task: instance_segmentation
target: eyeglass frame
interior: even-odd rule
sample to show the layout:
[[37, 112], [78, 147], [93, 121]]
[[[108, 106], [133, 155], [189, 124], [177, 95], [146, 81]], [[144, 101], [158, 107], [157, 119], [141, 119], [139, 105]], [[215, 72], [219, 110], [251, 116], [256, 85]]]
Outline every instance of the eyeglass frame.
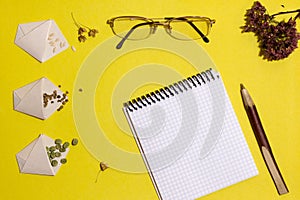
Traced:
[[[209, 17], [195, 16], [171, 17], [157, 18], [149, 18], [138, 16], [119, 16], [109, 19], [106, 23], [111, 26], [110, 27], [115, 35], [123, 39], [117, 44], [116, 48], [119, 49], [121, 48], [123, 44], [128, 38], [133, 31], [140, 26], [149, 25], [150, 27], [150, 31], [147, 37], [143, 38], [144, 39], [148, 38], [152, 34], [154, 34], [158, 26], [163, 26], [168, 34], [169, 35], [175, 39], [180, 40], [182, 39], [177, 38], [170, 33], [170, 31], [172, 28], [170, 25], [171, 21], [178, 20], [187, 22], [200, 36], [203, 40], [204, 42], [208, 43], [209, 39], [205, 36], [209, 34], [209, 33], [212, 27], [212, 26], [216, 21], [216, 20], [208, 18]], [[141, 20], [145, 21], [144, 23], [140, 23], [133, 26], [127, 33], [124, 37], [121, 36], [116, 33], [113, 27], [114, 27], [114, 21], [117, 19], [121, 19], [124, 18], [132, 18], [137, 20]], [[201, 19], [206, 22], [207, 22], [208, 28], [207, 33], [206, 35], [202, 33], [192, 21], [187, 21], [189, 20], [185, 18], [194, 18]], [[162, 23], [162, 20], [166, 20], [164, 21]]]

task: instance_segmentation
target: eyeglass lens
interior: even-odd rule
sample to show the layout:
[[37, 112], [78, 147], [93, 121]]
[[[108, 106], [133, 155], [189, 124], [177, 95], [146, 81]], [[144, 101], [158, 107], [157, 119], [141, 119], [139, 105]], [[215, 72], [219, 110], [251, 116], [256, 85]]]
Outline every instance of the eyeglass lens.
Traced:
[[120, 18], [114, 20], [114, 24], [113, 29], [116, 35], [122, 38], [124, 38], [128, 31], [135, 27], [136, 27], [134, 31], [131, 32], [127, 39], [130, 40], [139, 40], [147, 38], [150, 34], [150, 24], [143, 25], [148, 22], [150, 21], [136, 18]]
[[[176, 39], [183, 40], [196, 40], [202, 37], [196, 32], [191, 23], [195, 26], [206, 36], [208, 35], [210, 26], [208, 19], [196, 18], [192, 18], [176, 19], [176, 18], [169, 21], [169, 26], [165, 26], [167, 33]], [[145, 19], [126, 17], [122, 18], [118, 18], [114, 20], [113, 30], [118, 37], [124, 38], [127, 32], [133, 28], [135, 28], [128, 37], [127, 39], [132, 40], [139, 40], [147, 38], [151, 33], [151, 21]], [[186, 38], [182, 35], [187, 36]]]

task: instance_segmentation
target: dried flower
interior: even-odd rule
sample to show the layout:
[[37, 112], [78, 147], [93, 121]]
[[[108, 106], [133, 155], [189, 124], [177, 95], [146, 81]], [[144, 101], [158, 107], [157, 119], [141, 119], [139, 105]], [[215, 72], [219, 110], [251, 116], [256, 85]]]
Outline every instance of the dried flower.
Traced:
[[102, 162], [100, 162], [99, 166], [100, 168], [97, 175], [95, 182], [96, 183], [97, 183], [100, 172], [102, 172], [109, 168], [109, 167], [106, 163]]
[[80, 42], [84, 42], [88, 39], [83, 35], [79, 35], [78, 37], [78, 41]]
[[[300, 34], [296, 28], [296, 20], [300, 14], [300, 9], [292, 11], [281, 12], [271, 15], [268, 14], [266, 9], [260, 2], [256, 1], [251, 8], [246, 11], [245, 18], [245, 25], [241, 27], [242, 29], [242, 33], [247, 32], [253, 32], [257, 38], [259, 45], [260, 51], [258, 55], [269, 61], [278, 60], [283, 59], [289, 56], [297, 47], [298, 41], [300, 38]], [[299, 12], [295, 18], [291, 18], [286, 22], [283, 20], [279, 22], [274, 19], [275, 16], [278, 15], [290, 13], [294, 13], [295, 12]]]
[[79, 27], [78, 31], [78, 35], [82, 35], [83, 33], [87, 32], [85, 28], [81, 27]]
[[[84, 34], [88, 32], [87, 36], [90, 37], [95, 37], [97, 33], [98, 33], [100, 32], [96, 29], [92, 29], [86, 26], [81, 24], [76, 21], [73, 15], [73, 13], [71, 13], [72, 18], [74, 22], [78, 29], [78, 41], [80, 42], [84, 42], [88, 39], [87, 38]], [[88, 31], [87, 30], [88, 28]]]
[[96, 35], [97, 32], [98, 34], [98, 30], [94, 29], [90, 29], [92, 30], [89, 30], [88, 35], [90, 37], [95, 37]]

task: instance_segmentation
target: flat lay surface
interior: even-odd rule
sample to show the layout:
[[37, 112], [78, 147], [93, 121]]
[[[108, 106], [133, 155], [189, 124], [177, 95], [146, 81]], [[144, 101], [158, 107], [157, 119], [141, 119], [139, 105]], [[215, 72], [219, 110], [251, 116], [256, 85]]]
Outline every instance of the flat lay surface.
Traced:
[[[154, 200], [158, 198], [149, 176], [145, 171], [139, 151], [122, 110], [124, 102], [209, 68], [216, 68], [221, 75], [233, 108], [259, 173], [258, 175], [200, 198], [204, 200], [221, 199], [274, 199], [293, 200], [300, 199], [300, 150], [300, 109], [299, 79], [300, 73], [300, 49], [296, 48], [287, 58], [276, 61], [268, 61], [259, 56], [260, 48], [254, 33], [242, 33], [241, 26], [245, 25], [244, 15], [254, 2], [249, 0], [243, 1], [231, 0], [223, 1], [168, 1], [145, 1], [97, 0], [85, 1], [31, 0], [21, 3], [15, 0], [2, 0], [1, 12], [5, 15], [0, 19], [2, 28], [0, 57], [2, 62], [0, 111], [2, 143], [1, 147], [2, 157], [0, 164], [1, 177], [3, 181], [0, 199], [105, 199], [109, 200], [122, 199], [145, 199]], [[20, 173], [16, 155], [41, 135], [45, 134], [53, 140], [58, 138], [68, 142], [77, 137], [79, 142], [76, 146], [70, 145], [65, 163], [60, 165], [59, 171], [53, 176]], [[255, 103], [275, 158], [290, 193], [279, 196], [266, 166], [243, 106], [240, 91], [240, 83], [245, 85]], [[139, 32], [135, 31], [124, 41], [113, 33], [107, 20], [121, 16], [139, 16], [147, 18], [178, 18], [169, 24], [174, 29], [168, 29], [168, 24], [162, 19], [159, 24], [145, 22], [152, 34], [147, 38], [140, 40], [134, 40]], [[183, 16], [200, 16], [215, 20], [211, 25], [207, 39], [189, 40], [177, 40], [182, 37], [180, 26]], [[29, 115], [14, 109], [14, 91], [44, 77], [48, 79], [55, 85], [45, 90], [35, 87], [40, 93], [34, 96], [27, 106], [22, 104], [22, 110], [35, 110], [40, 118]], [[300, 3], [295, 0], [288, 1], [276, 0], [271, 1], [260, 0], [270, 14], [299, 9]], [[275, 17], [279, 20], [293, 18], [295, 13]], [[45, 21], [49, 24], [41, 30], [35, 28]], [[128, 34], [131, 26], [119, 29]], [[300, 31], [300, 22], [298, 17], [296, 28]], [[109, 168], [104, 169], [100, 162], [106, 163]], [[34, 29], [34, 34], [27, 36], [29, 30]], [[199, 38], [199, 34], [193, 27], [192, 31]], [[42, 154], [47, 156], [48, 150], [44, 149]], [[42, 110], [51, 109], [43, 115]], [[52, 106], [59, 110], [53, 113]], [[41, 106], [39, 110], [35, 105]], [[40, 102], [34, 103], [40, 98]]]

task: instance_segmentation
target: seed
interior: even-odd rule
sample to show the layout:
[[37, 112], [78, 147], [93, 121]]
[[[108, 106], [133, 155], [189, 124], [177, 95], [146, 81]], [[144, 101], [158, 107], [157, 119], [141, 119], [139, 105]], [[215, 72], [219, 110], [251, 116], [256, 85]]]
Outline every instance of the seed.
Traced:
[[56, 139], [55, 142], [55, 144], [62, 144], [62, 140], [60, 139]]
[[59, 111], [64, 108], [63, 107], [63, 106], [62, 105], [56, 110]]
[[61, 147], [61, 144], [56, 144], [56, 148], [58, 151]]
[[73, 141], [71, 142], [72, 146], [76, 146], [78, 143], [78, 139], [75, 138], [71, 140]]
[[67, 163], [67, 159], [66, 158], [62, 158], [60, 161], [61, 164], [63, 164]]
[[69, 142], [65, 142], [63, 145], [63, 149], [64, 147], [65, 149], [69, 147], [70, 143]]
[[49, 159], [54, 159], [56, 157], [55, 152], [51, 152], [49, 157], [51, 158]]
[[56, 160], [52, 160], [51, 163], [52, 167], [54, 167], [58, 165], [58, 161]]
[[57, 91], [55, 90], [54, 89], [53, 94], [54, 99], [56, 99], [57, 95]]
[[56, 150], [56, 146], [51, 146], [49, 149], [50, 152], [52, 152]]
[[72, 51], [75, 52], [76, 50], [77, 49], [73, 46], [71, 46]]
[[55, 152], [55, 157], [60, 157], [61, 155], [61, 153], [59, 152]]
[[62, 148], [59, 149], [59, 152], [65, 152], [66, 150], [66, 149], [62, 147]]

